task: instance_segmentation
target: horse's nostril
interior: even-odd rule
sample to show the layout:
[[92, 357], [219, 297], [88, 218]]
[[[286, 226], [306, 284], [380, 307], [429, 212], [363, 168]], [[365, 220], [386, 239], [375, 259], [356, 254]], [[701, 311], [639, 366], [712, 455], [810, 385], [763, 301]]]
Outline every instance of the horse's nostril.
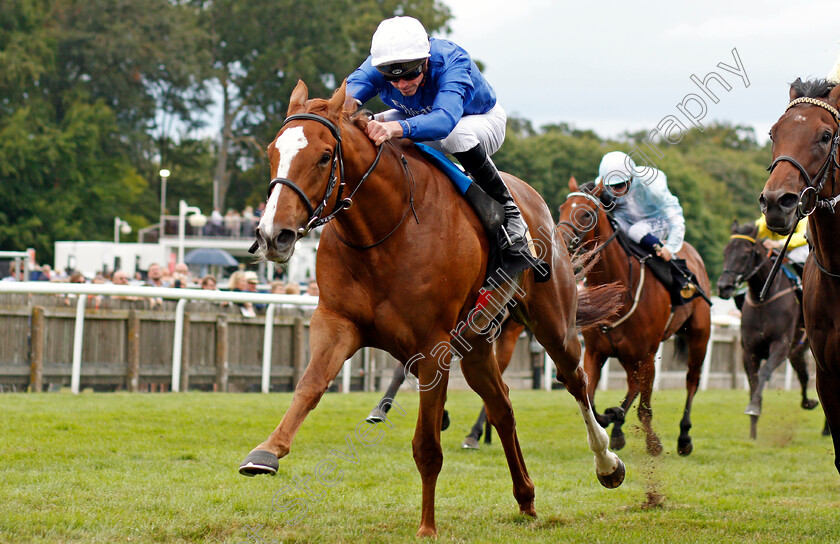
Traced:
[[798, 203], [799, 199], [798, 195], [791, 193], [785, 193], [779, 200], [779, 205], [783, 208], [787, 209], [791, 209], [795, 207]]
[[276, 241], [278, 248], [282, 250], [287, 248], [293, 244], [296, 240], [297, 236], [296, 232], [290, 229], [283, 229], [278, 235]]

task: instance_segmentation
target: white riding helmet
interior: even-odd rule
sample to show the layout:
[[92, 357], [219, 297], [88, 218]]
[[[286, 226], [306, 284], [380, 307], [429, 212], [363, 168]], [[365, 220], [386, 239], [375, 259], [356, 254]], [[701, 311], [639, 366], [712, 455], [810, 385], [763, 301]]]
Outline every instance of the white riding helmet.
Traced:
[[[406, 16], [398, 16], [382, 21], [373, 35], [371, 45], [372, 65], [377, 68], [384, 65], [399, 64], [403, 65], [396, 69], [407, 71], [420, 65], [424, 60], [430, 56], [430, 43], [427, 33], [421, 22], [414, 18]], [[396, 73], [392, 75], [400, 75]]]
[[599, 175], [595, 183], [612, 186], [621, 184], [631, 180], [636, 173], [636, 166], [631, 157], [624, 153], [619, 151], [613, 151], [604, 155], [599, 167]]

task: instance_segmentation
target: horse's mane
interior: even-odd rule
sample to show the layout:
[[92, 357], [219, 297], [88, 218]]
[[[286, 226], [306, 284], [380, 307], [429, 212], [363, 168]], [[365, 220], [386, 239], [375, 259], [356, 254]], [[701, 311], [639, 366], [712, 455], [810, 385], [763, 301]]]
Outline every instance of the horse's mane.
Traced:
[[796, 98], [804, 97], [815, 98], [824, 98], [828, 96], [831, 91], [836, 85], [836, 83], [823, 79], [811, 79], [804, 81], [800, 78], [799, 78], [790, 85], [796, 94]]
[[739, 234], [749, 236], [755, 238], [758, 233], [758, 229], [757, 225], [753, 222], [745, 222], [747, 223], [739, 224], [735, 229], [735, 234]]

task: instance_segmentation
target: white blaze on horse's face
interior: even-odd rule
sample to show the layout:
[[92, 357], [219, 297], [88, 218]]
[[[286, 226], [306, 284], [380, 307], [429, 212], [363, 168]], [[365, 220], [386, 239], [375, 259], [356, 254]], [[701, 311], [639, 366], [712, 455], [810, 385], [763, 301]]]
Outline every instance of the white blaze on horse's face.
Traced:
[[[302, 126], [288, 128], [276, 140], [274, 146], [279, 155], [278, 167], [273, 178], [287, 178], [294, 158], [300, 150], [305, 148], [308, 144]], [[261, 217], [259, 229], [263, 237], [268, 240], [273, 237], [273, 222], [276, 211], [279, 195], [284, 186], [276, 183], [268, 199], [265, 211]]]

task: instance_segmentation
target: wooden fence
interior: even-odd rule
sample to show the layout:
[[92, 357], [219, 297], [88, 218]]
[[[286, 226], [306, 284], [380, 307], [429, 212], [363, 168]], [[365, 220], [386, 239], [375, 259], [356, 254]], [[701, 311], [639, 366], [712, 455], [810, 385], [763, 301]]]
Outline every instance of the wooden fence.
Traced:
[[[81, 387], [101, 391], [169, 391], [171, 383], [176, 301], [165, 300], [152, 309], [148, 300], [119, 300], [107, 297], [89, 297], [86, 308], [81, 370]], [[70, 385], [77, 301], [64, 296], [0, 293], [0, 391], [33, 391], [54, 390]], [[236, 305], [196, 301], [187, 303], [184, 323], [180, 390], [231, 391], [261, 391], [265, 324], [265, 316], [244, 317]], [[313, 309], [280, 306], [274, 312], [271, 349], [270, 391], [292, 391], [309, 360], [309, 318]], [[746, 383], [742, 368], [738, 326], [715, 327], [707, 381], [708, 388], [744, 388]], [[337, 379], [331, 390], [384, 391], [397, 361], [383, 351], [367, 349], [356, 354], [346, 368], [347, 378]], [[541, 388], [545, 358], [542, 348], [523, 333], [504, 378], [512, 389]], [[686, 363], [674, 361], [671, 340], [663, 346], [659, 388], [684, 388]], [[606, 386], [612, 389], [625, 389], [625, 375], [618, 362], [612, 360]], [[791, 387], [791, 372], [776, 372], [769, 387]], [[450, 388], [468, 388], [457, 365], [451, 366]]]

